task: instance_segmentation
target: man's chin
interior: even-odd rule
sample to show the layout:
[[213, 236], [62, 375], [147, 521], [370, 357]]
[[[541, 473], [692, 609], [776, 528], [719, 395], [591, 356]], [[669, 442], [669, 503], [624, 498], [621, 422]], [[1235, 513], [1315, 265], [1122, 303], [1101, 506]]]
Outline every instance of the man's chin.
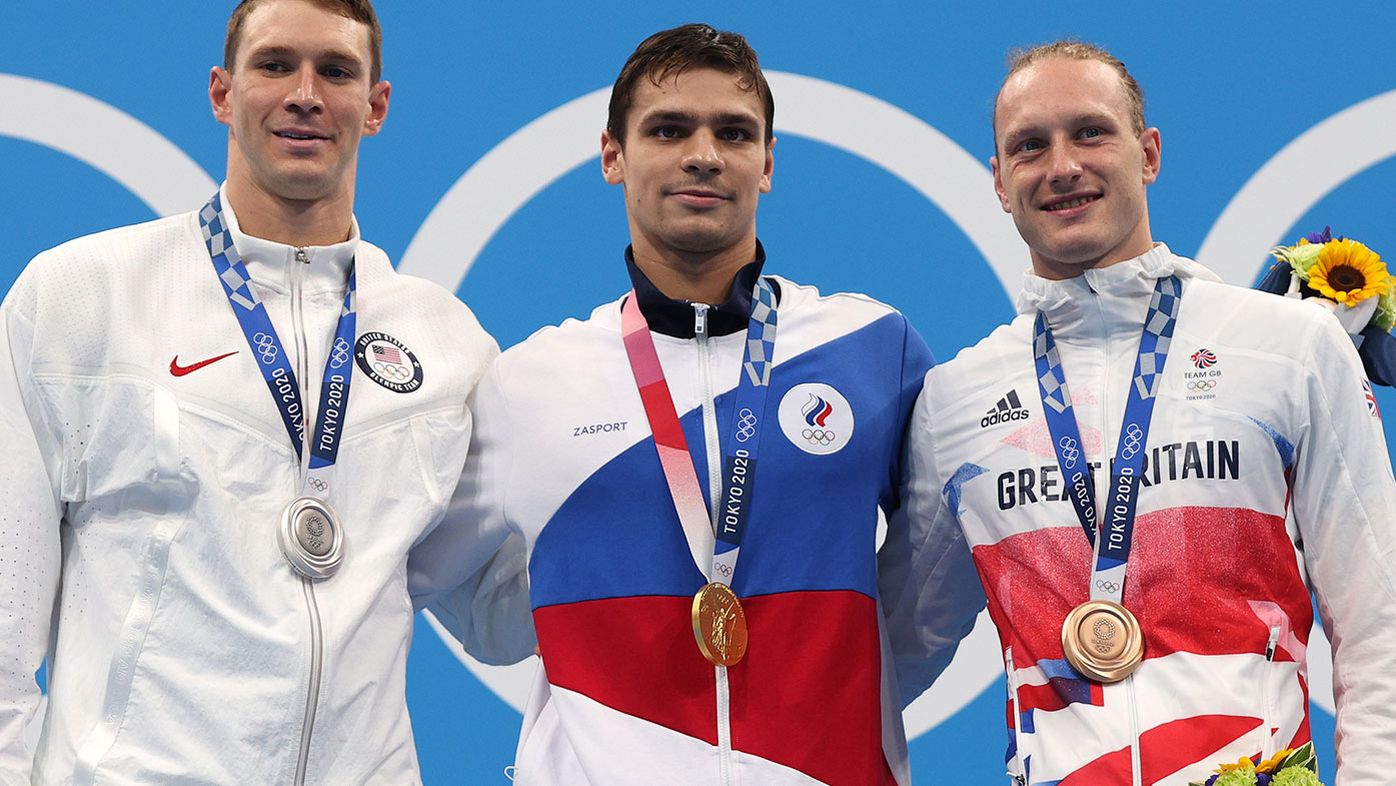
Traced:
[[317, 201], [325, 199], [337, 192], [338, 178], [328, 175], [322, 168], [317, 167], [310, 171], [303, 167], [295, 167], [271, 173], [261, 183], [262, 190], [281, 199], [289, 201]]

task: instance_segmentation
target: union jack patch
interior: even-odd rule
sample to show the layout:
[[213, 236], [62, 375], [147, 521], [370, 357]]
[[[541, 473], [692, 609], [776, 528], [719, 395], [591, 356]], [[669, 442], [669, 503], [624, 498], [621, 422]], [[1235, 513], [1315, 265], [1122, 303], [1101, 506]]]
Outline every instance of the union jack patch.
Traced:
[[1363, 379], [1362, 384], [1366, 406], [1370, 415], [1379, 419], [1381, 418], [1379, 407], [1372, 388], [1368, 380]]

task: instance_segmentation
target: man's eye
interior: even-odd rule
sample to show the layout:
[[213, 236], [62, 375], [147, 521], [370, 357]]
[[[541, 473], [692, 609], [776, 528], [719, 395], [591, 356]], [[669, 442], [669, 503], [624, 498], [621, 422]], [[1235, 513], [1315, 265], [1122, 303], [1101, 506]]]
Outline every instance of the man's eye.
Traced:
[[1095, 127], [1087, 127], [1080, 132], [1081, 138], [1096, 138], [1102, 136], [1104, 133], [1102, 129]]
[[347, 69], [337, 66], [329, 66], [321, 70], [322, 75], [328, 78], [335, 79], [349, 79], [353, 77], [352, 72]]
[[290, 68], [284, 63], [277, 61], [269, 61], [260, 64], [259, 68], [264, 71], [275, 73], [282, 73], [289, 72]]
[[1022, 152], [1034, 152], [1043, 148], [1043, 144], [1040, 140], [1034, 139], [1024, 140], [1017, 149]]
[[653, 129], [652, 135], [660, 138], [669, 139], [679, 138], [680, 134], [679, 128], [672, 126], [660, 126]]
[[719, 135], [722, 140], [729, 142], [740, 142], [749, 140], [753, 137], [747, 130], [740, 128], [728, 128], [722, 130]]

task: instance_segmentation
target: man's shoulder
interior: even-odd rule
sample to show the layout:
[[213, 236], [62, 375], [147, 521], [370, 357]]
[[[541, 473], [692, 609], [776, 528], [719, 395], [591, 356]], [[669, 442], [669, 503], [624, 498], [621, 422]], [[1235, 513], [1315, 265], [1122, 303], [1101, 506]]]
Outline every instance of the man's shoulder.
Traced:
[[77, 264], [88, 266], [95, 264], [106, 266], [150, 261], [143, 255], [156, 250], [162, 255], [171, 253], [184, 244], [203, 242], [198, 233], [196, 216], [192, 213], [183, 213], [139, 223], [112, 228], [81, 236], [41, 252], [31, 261], [30, 266], [42, 269]]
[[1005, 378], [1017, 374], [1030, 372], [1033, 366], [1032, 343], [1032, 316], [1020, 314], [1009, 322], [1000, 326], [971, 346], [963, 348], [951, 359], [932, 368], [927, 377], [927, 395], [945, 403], [958, 402], [989, 384], [996, 384]]
[[777, 275], [769, 277], [777, 283], [780, 293], [779, 306], [802, 316], [806, 313], [815, 314], [820, 319], [851, 319], [866, 322], [893, 315], [901, 318], [901, 312], [894, 307], [863, 293], [838, 291], [826, 293], [822, 292], [815, 286], [798, 283]]
[[138, 282], [147, 287], [160, 278], [165, 268], [177, 260], [186, 262], [191, 251], [198, 252], [203, 247], [195, 213], [185, 213], [110, 229], [78, 237], [38, 253], [26, 266], [4, 300], [32, 318], [40, 302], [60, 305], [89, 298], [110, 299], [128, 282]]
[[559, 323], [540, 327], [525, 339], [507, 349], [501, 356], [501, 362], [513, 365], [542, 364], [552, 366], [572, 362], [586, 362], [595, 352], [608, 346], [620, 348], [620, 308], [622, 298], [597, 305], [586, 317], [568, 317]]
[[1334, 318], [1327, 310], [1313, 303], [1222, 282], [1195, 280], [1186, 290], [1178, 330], [1238, 346], [1292, 356], [1304, 337]]

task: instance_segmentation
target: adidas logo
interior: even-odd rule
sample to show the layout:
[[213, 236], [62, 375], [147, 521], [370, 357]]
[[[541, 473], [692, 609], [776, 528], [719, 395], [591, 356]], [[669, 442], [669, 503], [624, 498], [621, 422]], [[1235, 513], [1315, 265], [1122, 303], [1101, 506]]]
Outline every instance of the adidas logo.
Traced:
[[981, 429], [1015, 420], [1027, 419], [1030, 415], [1029, 410], [1022, 405], [1015, 388], [998, 401], [994, 408], [990, 409], [981, 422]]

